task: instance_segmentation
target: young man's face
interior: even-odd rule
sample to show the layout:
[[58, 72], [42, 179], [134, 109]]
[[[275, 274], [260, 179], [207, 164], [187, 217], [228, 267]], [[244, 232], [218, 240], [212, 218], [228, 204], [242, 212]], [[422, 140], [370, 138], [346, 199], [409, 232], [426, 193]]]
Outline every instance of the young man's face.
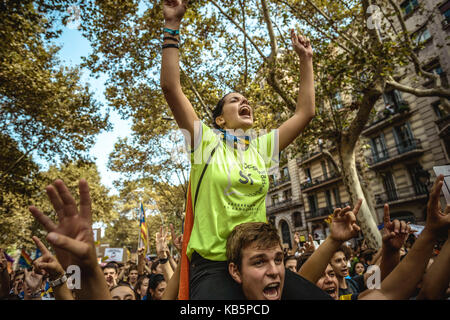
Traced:
[[338, 289], [339, 283], [334, 271], [331, 265], [329, 263], [325, 271], [317, 282], [316, 285], [321, 289], [328, 293], [333, 299], [338, 300]]
[[117, 274], [115, 269], [113, 268], [105, 268], [103, 272], [106, 280], [109, 285], [113, 284], [115, 280], [116, 280], [118, 275]]
[[138, 277], [138, 271], [136, 270], [132, 270], [131, 272], [130, 270], [129, 276], [129, 280], [131, 283], [135, 283], [137, 281]]
[[290, 269], [292, 272], [296, 273], [297, 260], [295, 259], [290, 259], [288, 260], [287, 260], [285, 265], [286, 269]]
[[23, 288], [23, 284], [25, 275], [22, 273], [15, 277], [14, 282], [14, 289], [15, 294], [19, 294], [22, 290]]
[[246, 298], [250, 300], [280, 300], [282, 291], [284, 285], [285, 269], [283, 261], [283, 249], [278, 245], [268, 249], [258, 249], [256, 244], [253, 244], [242, 250], [242, 260], [240, 271], [234, 263], [230, 263], [229, 267], [229, 271], [235, 281], [241, 284], [243, 292]]
[[111, 295], [113, 300], [136, 300], [135, 297], [133, 290], [127, 286], [120, 286], [111, 290]]
[[346, 277], [349, 273], [347, 264], [347, 260], [343, 252], [341, 251], [337, 251], [333, 256], [331, 260], [331, 265], [335, 272], [337, 276], [337, 277], [342, 278]]

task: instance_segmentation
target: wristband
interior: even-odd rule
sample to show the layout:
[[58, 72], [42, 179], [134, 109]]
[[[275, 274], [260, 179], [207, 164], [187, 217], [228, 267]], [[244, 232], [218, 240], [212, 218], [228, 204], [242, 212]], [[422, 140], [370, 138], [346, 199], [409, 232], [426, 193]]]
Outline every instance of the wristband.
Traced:
[[57, 279], [52, 281], [49, 281], [50, 288], [51, 287], [53, 288], [59, 286], [65, 283], [68, 279], [66, 274], [64, 274], [64, 275]]
[[169, 37], [167, 36], [163, 38], [163, 41], [168, 40], [172, 40], [178, 42], [180, 41], [178, 39], [174, 37]]
[[166, 259], [159, 259], [159, 264], [164, 264], [168, 262], [169, 258], [164, 258]]
[[178, 44], [174, 44], [170, 43], [171, 44], [164, 44], [162, 45], [162, 49], [171, 48], [175, 48], [179, 49], [179, 48]]
[[167, 28], [164, 28], [163, 31], [168, 33], [174, 36], [179, 34], [179, 30], [175, 30]]

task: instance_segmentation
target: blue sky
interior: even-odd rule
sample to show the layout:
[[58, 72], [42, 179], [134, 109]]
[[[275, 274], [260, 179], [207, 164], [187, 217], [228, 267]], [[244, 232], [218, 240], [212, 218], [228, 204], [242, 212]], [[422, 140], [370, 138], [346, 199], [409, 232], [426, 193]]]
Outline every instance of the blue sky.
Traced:
[[[109, 155], [112, 151], [115, 143], [119, 137], [131, 136], [131, 121], [126, 121], [121, 119], [117, 112], [113, 111], [110, 114], [110, 121], [113, 125], [112, 131], [108, 132], [104, 132], [97, 136], [96, 144], [91, 149], [90, 154], [96, 159], [96, 163], [102, 179], [102, 183], [116, 193], [114, 188], [112, 182], [119, 177], [119, 174], [108, 170], [107, 165]], [[79, 65], [81, 62], [81, 56], [87, 56], [92, 50], [88, 40], [83, 37], [77, 29], [69, 27], [65, 27], [62, 36], [56, 42], [56, 44], [62, 46], [59, 56], [63, 65], [72, 66]], [[104, 96], [106, 76], [102, 76], [97, 79], [90, 76], [90, 71], [84, 68], [83, 73], [82, 81], [90, 84], [91, 90], [94, 94], [96, 100], [106, 106], [107, 104]], [[105, 112], [104, 108], [102, 111]]]

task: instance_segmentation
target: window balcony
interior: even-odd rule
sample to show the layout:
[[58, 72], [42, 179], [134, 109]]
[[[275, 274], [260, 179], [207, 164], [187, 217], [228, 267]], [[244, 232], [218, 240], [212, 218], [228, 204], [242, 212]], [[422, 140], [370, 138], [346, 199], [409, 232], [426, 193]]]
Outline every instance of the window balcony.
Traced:
[[420, 155], [424, 152], [420, 140], [416, 139], [409, 139], [411, 140], [406, 140], [401, 143], [389, 148], [380, 151], [375, 155], [366, 158], [369, 165], [369, 168], [375, 170], [405, 159], [410, 157], [414, 157]]
[[362, 132], [362, 135], [367, 136], [380, 132], [383, 129], [389, 126], [392, 126], [398, 122], [410, 116], [412, 112], [407, 102], [403, 101], [402, 103], [397, 106], [386, 105], [385, 109], [378, 111], [373, 121], [368, 124]]
[[385, 203], [392, 205], [418, 200], [425, 199], [427, 198], [428, 192], [424, 185], [417, 184], [417, 185], [397, 189], [386, 192], [375, 194], [375, 202], [377, 208], [384, 206]]
[[341, 175], [335, 172], [331, 172], [331, 173], [310, 179], [309, 179], [305, 181], [301, 184], [301, 188], [303, 192], [309, 192], [322, 187], [330, 184], [342, 179]]
[[343, 203], [335, 204], [334, 207], [328, 207], [318, 208], [317, 210], [304, 212], [306, 213], [305, 214], [306, 221], [310, 221], [324, 219], [328, 217], [329, 215], [333, 214], [335, 208], [343, 208], [351, 204], [347, 202]]
[[278, 201], [268, 206], [266, 206], [266, 210], [267, 214], [271, 214], [293, 208], [294, 207], [301, 205], [301, 201], [297, 200], [293, 200], [294, 199], [290, 198], [280, 201]]

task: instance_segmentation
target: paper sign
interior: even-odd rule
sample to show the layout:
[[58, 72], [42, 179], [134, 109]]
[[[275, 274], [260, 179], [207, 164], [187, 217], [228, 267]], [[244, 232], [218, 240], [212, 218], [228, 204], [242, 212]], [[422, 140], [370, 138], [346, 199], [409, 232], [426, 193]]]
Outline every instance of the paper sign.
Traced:
[[105, 250], [104, 257], [109, 257], [103, 261], [106, 261], [108, 262], [113, 261], [120, 262], [123, 260], [124, 254], [124, 249], [122, 248], [106, 248]]
[[444, 182], [442, 187], [442, 191], [446, 200], [447, 205], [450, 205], [450, 165], [447, 165], [443, 166], [437, 166], [433, 167], [436, 176], [438, 176], [441, 174], [445, 175], [444, 176]]
[[411, 224], [410, 225], [410, 226], [412, 230], [416, 230], [416, 232], [414, 232], [414, 234], [417, 238], [423, 230], [424, 228], [425, 227], [421, 225]]

